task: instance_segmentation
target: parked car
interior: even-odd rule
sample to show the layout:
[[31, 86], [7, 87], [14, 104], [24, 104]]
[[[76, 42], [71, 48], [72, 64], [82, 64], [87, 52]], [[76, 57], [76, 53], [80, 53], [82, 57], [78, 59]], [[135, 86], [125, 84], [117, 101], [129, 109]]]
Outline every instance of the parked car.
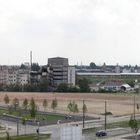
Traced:
[[96, 132], [96, 136], [100, 137], [105, 136], [107, 136], [107, 132], [105, 130], [101, 130]]

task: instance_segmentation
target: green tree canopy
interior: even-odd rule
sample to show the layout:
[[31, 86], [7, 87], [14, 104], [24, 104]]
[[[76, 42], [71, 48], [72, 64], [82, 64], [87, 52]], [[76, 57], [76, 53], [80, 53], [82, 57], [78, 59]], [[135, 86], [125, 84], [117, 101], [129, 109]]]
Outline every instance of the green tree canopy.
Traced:
[[23, 102], [23, 106], [24, 110], [26, 110], [27, 112], [28, 104], [28, 99], [26, 97]]
[[68, 88], [68, 84], [66, 83], [60, 83], [57, 88], [57, 91], [60, 92], [67, 92], [69, 87]]
[[132, 115], [129, 121], [129, 125], [131, 128], [134, 134], [138, 134], [137, 133], [139, 129], [139, 125], [136, 119], [132, 118], [134, 117]]
[[32, 98], [30, 102], [30, 114], [32, 118], [35, 118], [36, 116], [37, 109], [34, 98]]
[[39, 84], [39, 88], [40, 92], [47, 92], [48, 90], [48, 80], [46, 79], [42, 79], [40, 83]]
[[51, 109], [52, 108], [53, 110], [56, 109], [57, 105], [58, 105], [56, 97], [53, 101], [52, 99]]
[[10, 100], [8, 95], [7, 94], [4, 96], [4, 100], [5, 104], [9, 104]]
[[79, 111], [78, 106], [75, 102], [75, 101], [72, 102], [70, 101], [67, 107], [69, 111], [69, 112], [78, 113]]
[[18, 107], [19, 109], [19, 99], [15, 97], [13, 100], [13, 104], [15, 111]]
[[48, 103], [46, 99], [44, 99], [43, 102], [44, 111], [45, 111], [48, 105]]
[[90, 63], [90, 68], [93, 69], [95, 69], [97, 67], [95, 63], [93, 62]]
[[126, 83], [132, 87], [136, 86], [135, 85], [135, 82], [133, 81], [129, 81]]
[[78, 80], [78, 84], [80, 88], [81, 93], [82, 92], [90, 92], [89, 83], [89, 82], [86, 78], [82, 78]]

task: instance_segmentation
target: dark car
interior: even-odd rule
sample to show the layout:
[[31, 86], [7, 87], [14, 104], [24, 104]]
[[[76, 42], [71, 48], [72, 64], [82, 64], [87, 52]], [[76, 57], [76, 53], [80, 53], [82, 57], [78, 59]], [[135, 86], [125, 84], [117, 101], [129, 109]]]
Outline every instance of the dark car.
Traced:
[[107, 136], [107, 132], [105, 130], [101, 130], [96, 132], [96, 136], [100, 137], [103, 136]]

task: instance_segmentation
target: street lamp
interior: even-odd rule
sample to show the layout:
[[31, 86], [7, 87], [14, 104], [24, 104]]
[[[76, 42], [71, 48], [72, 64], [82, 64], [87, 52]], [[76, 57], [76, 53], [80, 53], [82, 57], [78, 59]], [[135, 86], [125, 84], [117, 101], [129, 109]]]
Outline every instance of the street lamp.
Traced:
[[135, 112], [135, 99], [136, 101], [135, 96], [134, 94], [134, 121], [135, 119], [135, 115], [136, 117]]
[[19, 104], [17, 101], [15, 104], [15, 110], [17, 111]]
[[[17, 123], [17, 137], [19, 134], [19, 122], [18, 113], [17, 115], [17, 121], [16, 119]], [[17, 108], [19, 104], [16, 100], [15, 107], [16, 112], [17, 110]]]
[[17, 137], [19, 134], [19, 118], [17, 118]]
[[37, 123], [38, 127], [37, 131], [38, 137], [39, 140], [39, 130], [40, 122], [38, 121]]
[[85, 111], [84, 104], [85, 106], [85, 101], [83, 99], [83, 129], [85, 126]]
[[107, 101], [105, 101], [105, 132], [106, 130], [107, 120], [106, 116], [107, 118]]
[[7, 124], [6, 129], [7, 140], [10, 140], [9, 129]]

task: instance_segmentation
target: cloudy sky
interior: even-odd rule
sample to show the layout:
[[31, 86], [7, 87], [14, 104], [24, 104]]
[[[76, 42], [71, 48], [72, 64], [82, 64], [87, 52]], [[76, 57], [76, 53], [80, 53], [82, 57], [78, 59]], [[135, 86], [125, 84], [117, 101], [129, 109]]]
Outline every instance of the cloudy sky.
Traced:
[[39, 0], [1, 0], [0, 3], [0, 64], [20, 64], [24, 62], [28, 62], [29, 58], [30, 50], [34, 51], [33, 52], [33, 61], [37, 62], [41, 64], [46, 64], [49, 57], [53, 57], [60, 56], [69, 58], [70, 64], [88, 64], [92, 61], [98, 64], [103, 64], [104, 61], [107, 64], [114, 64], [118, 63], [122, 65], [127, 64], [135, 65], [136, 64], [140, 65], [140, 0]]

